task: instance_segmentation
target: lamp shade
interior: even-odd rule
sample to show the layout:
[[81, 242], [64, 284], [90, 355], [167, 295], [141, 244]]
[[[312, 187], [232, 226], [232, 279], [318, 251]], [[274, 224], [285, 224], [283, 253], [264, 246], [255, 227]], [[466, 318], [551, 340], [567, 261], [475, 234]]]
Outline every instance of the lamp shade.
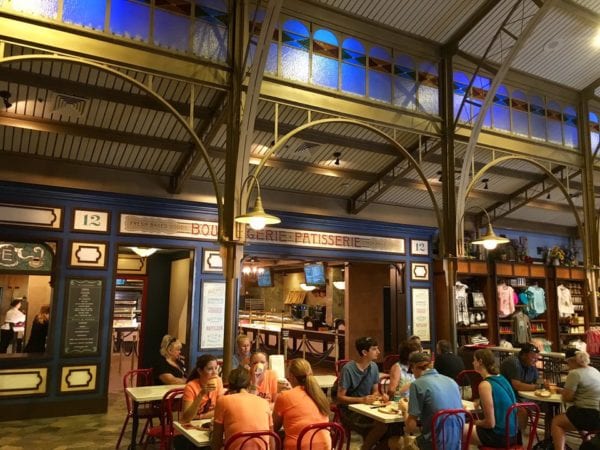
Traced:
[[133, 247], [129, 247], [132, 251], [142, 258], [145, 258], [150, 256], [159, 250], [156, 248], [151, 248]]
[[257, 230], [261, 230], [267, 225], [277, 224], [281, 222], [279, 218], [273, 215], [266, 213], [263, 207], [260, 195], [258, 195], [256, 199], [254, 207], [244, 214], [236, 217], [235, 221], [239, 223], [249, 224], [252, 229]]
[[333, 284], [336, 289], [341, 290], [345, 290], [345, 281], [333, 281]]
[[491, 223], [488, 222], [488, 229], [486, 234], [473, 241], [472, 240], [472, 244], [481, 245], [488, 250], [492, 250], [496, 248], [500, 244], [504, 244], [510, 242], [508, 238], [497, 236], [494, 231], [492, 227]]
[[304, 284], [306, 283], [302, 283], [301, 282], [300, 287], [303, 291], [305, 291], [309, 292], [314, 290], [315, 288], [316, 290], [316, 286], [310, 285]]

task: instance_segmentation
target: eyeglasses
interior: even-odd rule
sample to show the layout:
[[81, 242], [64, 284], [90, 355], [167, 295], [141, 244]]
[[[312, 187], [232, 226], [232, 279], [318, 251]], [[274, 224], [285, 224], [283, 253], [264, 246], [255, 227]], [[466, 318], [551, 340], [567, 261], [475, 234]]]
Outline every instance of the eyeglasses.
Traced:
[[167, 348], [171, 346], [171, 345], [177, 341], [177, 337], [172, 337], [169, 341], [167, 345]]

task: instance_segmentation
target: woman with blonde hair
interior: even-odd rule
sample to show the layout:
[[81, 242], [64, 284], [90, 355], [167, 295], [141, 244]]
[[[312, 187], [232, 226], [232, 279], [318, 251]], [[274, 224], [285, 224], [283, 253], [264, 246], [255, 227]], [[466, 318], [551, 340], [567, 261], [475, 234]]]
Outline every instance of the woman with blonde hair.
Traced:
[[160, 349], [161, 358], [154, 368], [154, 372], [155, 384], [170, 385], [186, 384], [186, 371], [181, 354], [182, 344], [177, 338], [167, 334], [162, 339]]
[[[328, 422], [329, 403], [313, 374], [310, 363], [306, 359], [299, 358], [291, 361], [288, 368], [288, 379], [293, 389], [278, 394], [275, 403], [273, 413], [274, 430], [279, 430], [283, 424], [285, 432], [285, 438], [284, 445], [286, 450], [296, 450], [297, 440], [301, 430], [308, 425], [321, 422]], [[302, 450], [316, 449], [320, 450], [331, 449], [331, 439], [329, 433], [321, 430], [314, 438], [311, 447], [307, 441], [303, 446]]]
[[33, 319], [31, 332], [27, 343], [24, 350], [27, 353], [44, 353], [46, 348], [46, 341], [48, 332], [50, 307], [48, 304], [40, 306], [40, 311]]

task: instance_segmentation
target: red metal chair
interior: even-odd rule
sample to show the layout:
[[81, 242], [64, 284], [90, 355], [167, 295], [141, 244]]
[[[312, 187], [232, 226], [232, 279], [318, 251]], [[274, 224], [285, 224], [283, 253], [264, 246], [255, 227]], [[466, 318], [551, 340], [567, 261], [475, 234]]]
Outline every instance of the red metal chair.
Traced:
[[383, 361], [383, 371], [387, 373], [388, 372], [389, 372], [392, 366], [399, 361], [401, 355], [397, 354], [390, 354], [385, 357]]
[[[225, 442], [224, 450], [229, 450], [235, 443], [235, 448], [243, 449], [246, 444], [253, 440], [253, 445], [264, 445], [264, 449], [275, 450], [282, 450], [282, 444], [281, 439], [277, 433], [269, 430], [262, 431], [239, 432], [233, 435]], [[269, 446], [270, 439], [274, 440], [275, 444], [274, 448]]]
[[341, 413], [339, 407], [334, 403], [330, 403], [330, 409], [333, 414], [332, 422], [339, 424], [343, 428], [345, 432], [346, 442], [346, 450], [350, 450], [351, 430], [348, 428], [346, 428], [341, 419]]
[[[118, 450], [126, 429], [128, 422], [133, 416], [133, 402], [127, 393], [126, 389], [130, 387], [148, 386], [153, 384], [153, 371], [151, 367], [148, 369], [137, 369], [129, 371], [123, 376], [123, 389], [127, 409], [127, 413], [116, 444], [116, 449]], [[148, 428], [152, 421], [152, 418], [157, 417], [159, 412], [151, 402], [147, 404], [140, 404], [138, 407], [138, 419], [146, 419], [139, 442], [141, 443]]]
[[[525, 402], [523, 403], [515, 403], [508, 408], [506, 415], [506, 422], [505, 435], [506, 439], [504, 449], [509, 450], [524, 450], [523, 444], [519, 443], [511, 442], [510, 429], [511, 421], [518, 427], [517, 410], [522, 409], [527, 412], [527, 423], [529, 427], [529, 434], [528, 443], [526, 449], [531, 450], [532, 449], [535, 438], [540, 415], [540, 408], [536, 403], [530, 402]], [[479, 450], [494, 450], [493, 447], [480, 446]]]
[[390, 376], [388, 375], [382, 375], [379, 380], [378, 386], [378, 390], [380, 395], [387, 394], [389, 383], [390, 385]]
[[335, 373], [336, 377], [339, 377], [343, 366], [349, 362], [351, 361], [346, 359], [340, 359], [342, 360], [338, 360], [335, 364]]
[[346, 433], [343, 427], [339, 423], [329, 422], [325, 422], [323, 423], [318, 423], [309, 425], [302, 429], [297, 439], [297, 450], [302, 450], [308, 441], [308, 448], [312, 449], [313, 441], [315, 437], [322, 431], [328, 431], [331, 437], [331, 450], [342, 450], [343, 448], [346, 437]]
[[469, 411], [462, 409], [445, 409], [439, 411], [433, 416], [431, 426], [431, 437], [433, 450], [438, 450], [438, 440], [443, 443], [441, 450], [445, 450], [445, 444], [450, 441], [446, 436], [446, 429], [447, 421], [452, 418], [458, 420], [457, 431], [462, 439], [464, 424], [468, 424], [468, 428], [466, 438], [463, 438], [461, 444], [461, 450], [468, 450], [471, 436], [473, 429], [474, 419], [472, 415]]
[[463, 394], [463, 390], [466, 385], [471, 387], [472, 394], [470, 399], [464, 399], [467, 400], [475, 400], [479, 398], [479, 394], [478, 387], [482, 380], [481, 375], [477, 371], [473, 370], [462, 370], [456, 377], [456, 382], [461, 389], [461, 394]]
[[174, 420], [179, 421], [179, 416], [182, 409], [182, 400], [184, 388], [176, 388], [170, 390], [164, 394], [160, 407], [160, 425], [149, 428], [146, 434], [147, 437], [144, 444], [144, 450], [146, 450], [150, 438], [158, 438], [160, 442], [160, 450], [170, 450], [173, 438], [176, 434], [173, 424]]

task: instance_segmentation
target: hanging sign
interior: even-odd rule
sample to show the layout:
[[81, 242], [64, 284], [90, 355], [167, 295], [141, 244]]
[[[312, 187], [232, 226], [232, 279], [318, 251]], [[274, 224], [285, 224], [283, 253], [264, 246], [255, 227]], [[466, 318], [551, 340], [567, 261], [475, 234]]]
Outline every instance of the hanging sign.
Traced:
[[413, 327], [412, 334], [420, 337], [421, 341], [427, 341], [431, 340], [430, 333], [430, 310], [429, 306], [430, 290], [426, 288], [412, 288], [412, 317]]
[[0, 241], [0, 270], [4, 271], [49, 272], [52, 270], [52, 264], [53, 254], [50, 248], [44, 244], [40, 243], [12, 242], [4, 242]]

